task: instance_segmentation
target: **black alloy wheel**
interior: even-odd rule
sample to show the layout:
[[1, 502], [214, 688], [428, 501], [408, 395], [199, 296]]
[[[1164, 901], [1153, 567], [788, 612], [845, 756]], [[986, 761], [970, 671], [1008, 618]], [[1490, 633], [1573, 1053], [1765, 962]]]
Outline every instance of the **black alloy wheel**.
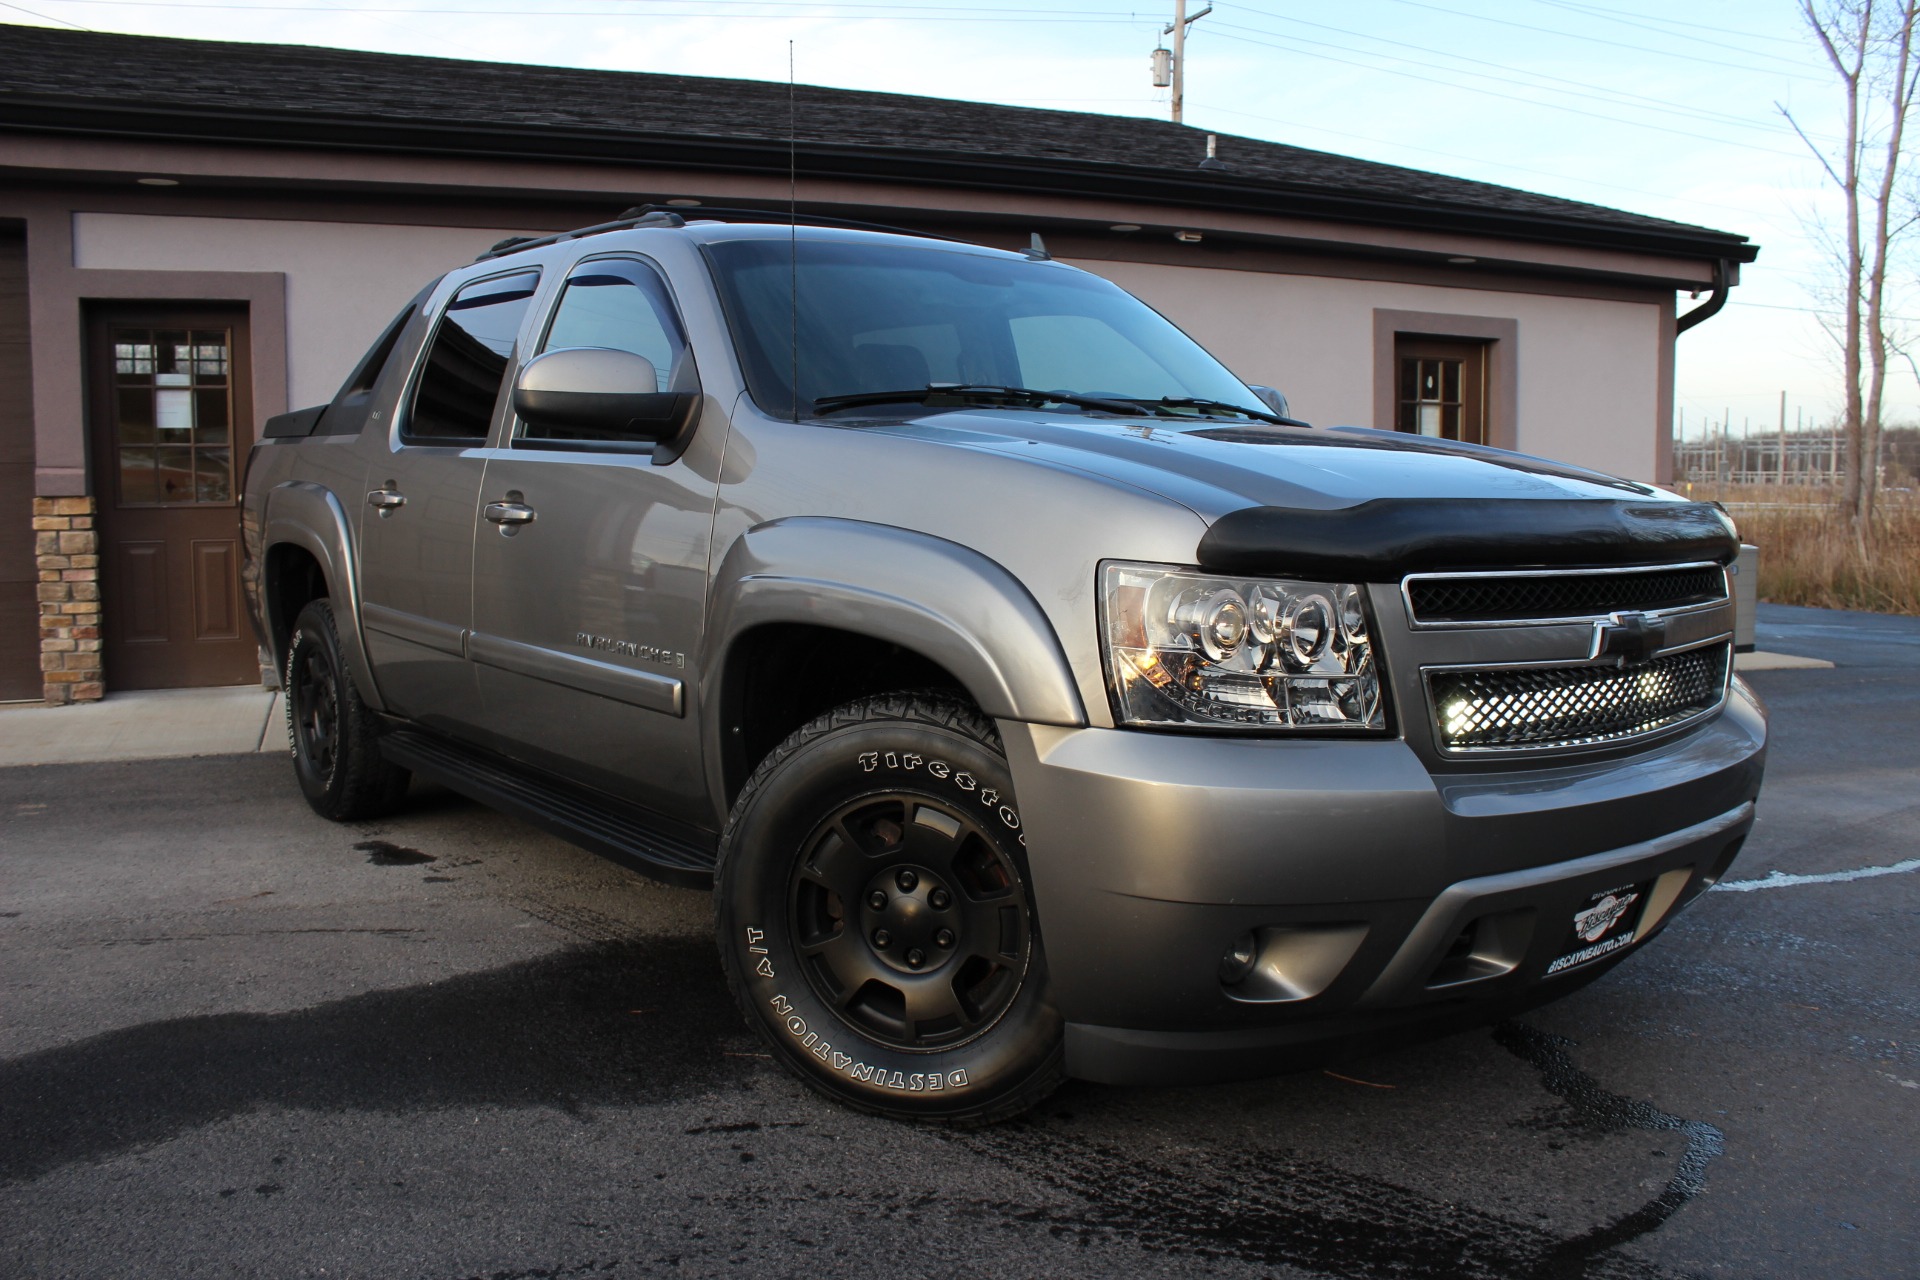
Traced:
[[342, 822], [378, 817], [397, 807], [406, 794], [411, 774], [385, 759], [379, 750], [377, 716], [363, 702], [349, 672], [330, 601], [319, 598], [301, 610], [288, 641], [283, 677], [289, 744], [297, 779], [311, 807], [324, 817]]
[[790, 900], [793, 935], [810, 987], [849, 1023], [878, 1043], [914, 1051], [959, 1046], [990, 1028], [1017, 997], [1028, 964], [1030, 911], [1023, 881], [974, 813], [912, 792], [881, 791], [841, 807], [808, 837], [793, 877]]
[[716, 921], [723, 965], [744, 1014], [782, 1063], [827, 1097], [863, 1110], [904, 1119], [976, 1125], [1010, 1117], [1038, 1103], [1064, 1079], [1064, 1023], [1052, 1006], [1011, 775], [993, 726], [976, 708], [950, 694], [890, 694], [863, 699], [817, 717], [773, 750], [742, 788], [722, 838], [715, 884]]
[[297, 656], [297, 665], [290, 663], [289, 720], [296, 755], [303, 758], [317, 775], [330, 779], [336, 768], [336, 740], [339, 718], [339, 685], [320, 645], [307, 645]]

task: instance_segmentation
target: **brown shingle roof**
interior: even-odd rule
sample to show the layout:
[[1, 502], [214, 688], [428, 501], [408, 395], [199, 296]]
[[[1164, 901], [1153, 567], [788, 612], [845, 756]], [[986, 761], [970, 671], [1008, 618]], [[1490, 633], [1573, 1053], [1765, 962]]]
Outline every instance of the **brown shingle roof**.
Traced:
[[[323, 146], [558, 155], [741, 169], [785, 168], [789, 87], [767, 82], [479, 62], [300, 46], [231, 43], [1, 26], [6, 54], [0, 61], [0, 128], [229, 138]], [[1233, 207], [1627, 246], [1657, 252], [1750, 260], [1756, 251], [1740, 236], [1529, 192], [1250, 138], [1220, 136], [1221, 169], [1199, 169], [1204, 137], [1192, 128], [1140, 118], [799, 86], [795, 130], [805, 171], [1016, 188], [1095, 191], [1194, 207]]]

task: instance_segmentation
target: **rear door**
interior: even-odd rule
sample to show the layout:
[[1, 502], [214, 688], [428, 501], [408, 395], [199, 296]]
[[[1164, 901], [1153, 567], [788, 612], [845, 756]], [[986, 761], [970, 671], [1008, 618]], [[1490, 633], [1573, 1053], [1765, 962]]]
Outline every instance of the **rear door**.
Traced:
[[[653, 446], [643, 441], [560, 439], [516, 421], [508, 444], [487, 463], [482, 506], [511, 518], [497, 525], [484, 516], [475, 541], [475, 603], [471, 651], [498, 748], [519, 759], [588, 783], [667, 815], [697, 822], [707, 815], [698, 734], [688, 711], [705, 606], [708, 546], [717, 477], [697, 471], [686, 456], [657, 466]], [[583, 261], [570, 272], [538, 350], [600, 346], [639, 353], [654, 364], [662, 391], [698, 389], [693, 360], [667, 281], [650, 263], [630, 255], [609, 255]]]
[[388, 436], [387, 448], [370, 462], [361, 517], [361, 622], [374, 677], [388, 708], [436, 729], [485, 742], [477, 683], [465, 650], [472, 621], [473, 549], [488, 435], [505, 402], [505, 376], [539, 279], [537, 271], [521, 268], [467, 284], [454, 295], [437, 322]]

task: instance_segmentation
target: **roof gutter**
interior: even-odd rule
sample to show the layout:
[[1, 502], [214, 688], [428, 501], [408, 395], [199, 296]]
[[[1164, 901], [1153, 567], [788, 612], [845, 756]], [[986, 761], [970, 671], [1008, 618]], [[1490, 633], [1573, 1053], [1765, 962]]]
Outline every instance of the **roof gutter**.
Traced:
[[1726, 305], [1730, 288], [1730, 264], [1725, 258], [1714, 261], [1711, 293], [1707, 301], [1678, 318], [1676, 326], [1676, 337], [1717, 314]]

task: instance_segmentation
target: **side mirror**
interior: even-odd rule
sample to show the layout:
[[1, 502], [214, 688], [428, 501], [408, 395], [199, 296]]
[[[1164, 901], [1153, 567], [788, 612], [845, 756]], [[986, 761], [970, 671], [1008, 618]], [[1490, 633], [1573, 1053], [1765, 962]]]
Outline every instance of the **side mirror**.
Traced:
[[1278, 417], [1291, 419], [1287, 398], [1284, 394], [1272, 387], [1247, 384], [1259, 400], [1273, 413]]
[[621, 350], [582, 347], [549, 351], [527, 362], [516, 377], [512, 406], [526, 426], [514, 443], [536, 448], [619, 450], [652, 445], [656, 463], [677, 457], [692, 429], [700, 397], [698, 392], [662, 392], [656, 367], [641, 355]]

